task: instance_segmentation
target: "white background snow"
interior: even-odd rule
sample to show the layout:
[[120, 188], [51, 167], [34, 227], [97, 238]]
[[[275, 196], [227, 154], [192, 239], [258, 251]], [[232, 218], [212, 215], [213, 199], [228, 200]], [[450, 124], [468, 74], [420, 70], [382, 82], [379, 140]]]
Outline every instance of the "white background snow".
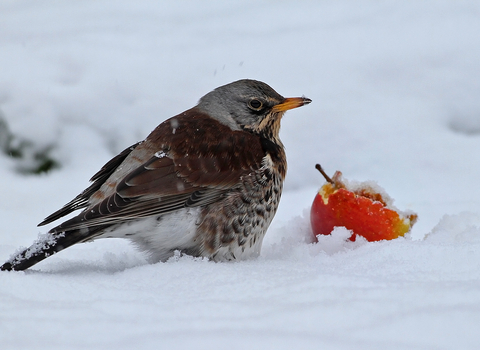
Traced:
[[[151, 266], [128, 242], [113, 239], [75, 246], [38, 264], [27, 272], [0, 272], [0, 349], [476, 349], [480, 348], [480, 2], [476, 1], [208, 1], [65, 1], [3, 0], [0, 4], [0, 114], [18, 140], [30, 140], [35, 150], [50, 147], [61, 167], [41, 176], [19, 174], [19, 160], [0, 154], [0, 260], [7, 260], [19, 247], [31, 244], [44, 229], [35, 225], [87, 187], [89, 178], [113, 155], [146, 136], [160, 122], [193, 106], [201, 96], [218, 86], [243, 78], [263, 80], [284, 96], [308, 96], [314, 103], [286, 113], [280, 134], [288, 152], [289, 170], [279, 211], [267, 235], [260, 259], [235, 263], [215, 263], [184, 257]], [[339, 228], [316, 244], [311, 243], [309, 208], [323, 180], [313, 165], [320, 162], [329, 174], [340, 169], [348, 180], [375, 180], [394, 198], [397, 208], [416, 211], [420, 218], [409, 237], [375, 243], [345, 242], [346, 232]]]

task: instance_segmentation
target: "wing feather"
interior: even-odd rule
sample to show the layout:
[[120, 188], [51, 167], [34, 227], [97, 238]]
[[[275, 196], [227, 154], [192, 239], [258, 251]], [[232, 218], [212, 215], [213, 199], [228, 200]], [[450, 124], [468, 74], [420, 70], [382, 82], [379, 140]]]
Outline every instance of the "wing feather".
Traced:
[[[91, 227], [116, 224], [129, 220], [160, 215], [183, 208], [207, 205], [219, 200], [229, 192], [237, 190], [241, 178], [261, 168], [265, 153], [258, 137], [247, 132], [235, 131], [213, 119], [191, 110], [172, 118], [175, 122], [168, 120], [159, 125], [147, 138], [138, 149], [126, 150], [106, 164], [104, 168], [91, 179], [115, 184], [115, 191], [104, 196], [100, 184], [92, 185], [98, 192], [92, 193], [90, 187], [87, 191], [98, 199], [77, 216], [52, 229], [51, 233]], [[130, 171], [123, 178], [115, 179], [113, 174], [116, 168], [124, 166], [123, 161], [129, 155], [143, 160], [140, 166]], [[56, 217], [60, 217], [61, 210], [48, 217], [45, 223], [50, 222]], [[79, 196], [84, 206], [88, 198]]]
[[90, 180], [93, 183], [86, 189], [71, 201], [55, 212], [45, 218], [38, 226], [42, 226], [57, 220], [62, 217], [67, 215], [76, 210], [84, 208], [88, 206], [91, 195], [100, 189], [100, 188], [107, 178], [109, 178], [116, 169], [125, 159], [140, 143], [139, 142], [127, 148], [104, 165]]

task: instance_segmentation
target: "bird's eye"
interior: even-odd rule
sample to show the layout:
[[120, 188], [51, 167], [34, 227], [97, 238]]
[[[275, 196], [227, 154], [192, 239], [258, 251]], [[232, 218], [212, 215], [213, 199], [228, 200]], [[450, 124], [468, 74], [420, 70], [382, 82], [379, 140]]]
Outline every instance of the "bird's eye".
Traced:
[[257, 111], [261, 109], [263, 105], [262, 102], [257, 99], [253, 99], [249, 101], [249, 107]]

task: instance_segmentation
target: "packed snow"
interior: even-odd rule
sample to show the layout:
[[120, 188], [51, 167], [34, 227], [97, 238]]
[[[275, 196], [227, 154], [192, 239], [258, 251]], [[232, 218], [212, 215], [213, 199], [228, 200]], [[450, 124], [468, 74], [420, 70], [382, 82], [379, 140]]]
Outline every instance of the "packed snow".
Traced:
[[[87, 187], [89, 178], [114, 155], [143, 138], [160, 122], [193, 106], [199, 98], [216, 87], [243, 78], [262, 80], [287, 97], [305, 96], [314, 100], [310, 105], [287, 112], [282, 124], [281, 136], [287, 152], [289, 168], [280, 207], [266, 237], [259, 259], [230, 263], [216, 263], [186, 256], [176, 256], [165, 263], [152, 264], [126, 240], [108, 239], [74, 246], [23, 272], [0, 272], [0, 349], [10, 349], [396, 349], [479, 349], [480, 341], [480, 131], [480, 3], [476, 1], [217, 1], [63, 1], [3, 0], [0, 5], [0, 186], [3, 199], [0, 203], [0, 263], [49, 230], [36, 225]], [[309, 207], [324, 180], [313, 165], [320, 162], [329, 175], [339, 170], [351, 181], [374, 181], [387, 191], [399, 209], [415, 211], [419, 217], [409, 237], [371, 243], [364, 240], [348, 241], [350, 232], [340, 227], [314, 244], [309, 221]]]

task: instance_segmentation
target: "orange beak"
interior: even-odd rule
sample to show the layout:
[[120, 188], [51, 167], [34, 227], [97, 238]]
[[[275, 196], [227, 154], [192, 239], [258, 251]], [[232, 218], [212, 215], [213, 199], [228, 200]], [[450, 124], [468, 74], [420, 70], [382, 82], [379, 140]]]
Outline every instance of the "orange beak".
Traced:
[[306, 105], [312, 102], [312, 100], [305, 97], [297, 97], [295, 98], [287, 98], [281, 103], [277, 105], [276, 105], [272, 108], [273, 112], [282, 112], [299, 107]]

